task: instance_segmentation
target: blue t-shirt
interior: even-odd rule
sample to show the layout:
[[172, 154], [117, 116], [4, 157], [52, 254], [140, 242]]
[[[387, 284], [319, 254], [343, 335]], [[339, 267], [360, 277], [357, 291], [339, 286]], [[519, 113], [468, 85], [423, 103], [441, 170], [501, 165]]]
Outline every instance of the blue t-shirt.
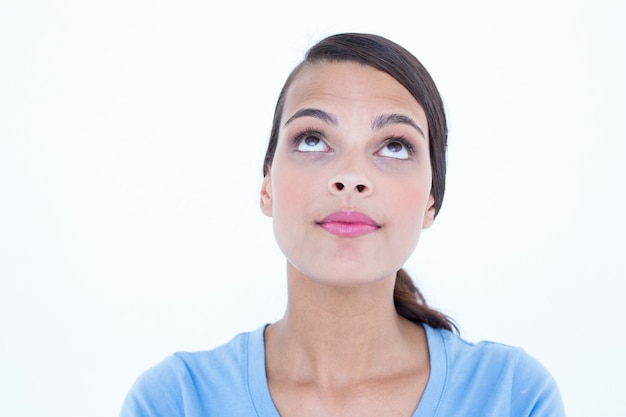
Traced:
[[[554, 380], [540, 363], [520, 349], [492, 342], [468, 343], [453, 333], [423, 325], [426, 331], [430, 356], [430, 374], [427, 385], [413, 417], [503, 417], [507, 416], [560, 417], [565, 416], [559, 392]], [[125, 399], [120, 417], [280, 417], [270, 397], [265, 371], [264, 326], [253, 332], [240, 334], [228, 343], [212, 350], [189, 353], [176, 353], [140, 376]]]

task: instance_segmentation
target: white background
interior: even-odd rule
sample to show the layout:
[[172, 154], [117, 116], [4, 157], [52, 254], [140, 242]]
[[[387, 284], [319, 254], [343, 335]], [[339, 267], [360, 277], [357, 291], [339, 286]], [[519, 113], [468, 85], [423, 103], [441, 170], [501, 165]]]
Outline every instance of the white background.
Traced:
[[175, 351], [208, 349], [281, 316], [285, 305], [284, 261], [273, 240], [270, 221], [257, 209], [261, 166], [275, 101], [284, 79], [309, 46], [329, 34], [348, 31], [371, 32], [386, 36], [411, 50], [431, 72], [445, 100], [450, 124], [448, 189], [441, 214], [424, 236], [407, 267], [431, 303], [457, 320], [467, 340], [488, 339], [521, 346], [540, 360], [557, 379], [570, 417], [626, 416], [624, 278], [626, 274], [624, 181], [626, 177], [624, 7], [620, 1], [401, 1], [232, 2], [227, 5], [201, 1], [39, 1], [4, 1], [0, 7], [0, 416], [116, 416], [127, 389], [141, 372]]

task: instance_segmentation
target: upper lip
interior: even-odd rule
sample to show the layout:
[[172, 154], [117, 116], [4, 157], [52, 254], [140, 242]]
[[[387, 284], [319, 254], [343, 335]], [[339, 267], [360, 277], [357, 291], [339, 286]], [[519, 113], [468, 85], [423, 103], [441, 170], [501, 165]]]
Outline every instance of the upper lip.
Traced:
[[345, 223], [362, 224], [366, 224], [377, 227], [381, 227], [378, 223], [370, 217], [362, 213], [355, 211], [338, 211], [331, 214], [322, 219], [319, 223], [321, 224], [333, 222]]

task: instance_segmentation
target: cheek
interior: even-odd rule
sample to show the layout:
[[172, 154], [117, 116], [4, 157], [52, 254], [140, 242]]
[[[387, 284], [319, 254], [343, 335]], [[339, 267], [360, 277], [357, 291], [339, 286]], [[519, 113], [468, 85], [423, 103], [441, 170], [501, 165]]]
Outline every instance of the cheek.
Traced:
[[420, 188], [414, 193], [409, 192], [399, 193], [399, 196], [397, 204], [405, 211], [409, 213], [413, 213], [416, 218], [424, 213], [428, 199], [429, 195], [429, 190], [425, 190], [424, 188]]
[[398, 181], [395, 183], [390, 185], [393, 189], [394, 200], [400, 209], [411, 211], [416, 214], [422, 214], [427, 204], [431, 191], [431, 183], [430, 176], [421, 173], [419, 174], [410, 176], [403, 181]]
[[[430, 186], [423, 182], [419, 182], [411, 185], [405, 184], [405, 188], [392, 190], [394, 197], [395, 215], [402, 219], [401, 223], [407, 238], [407, 239], [412, 240], [419, 238], [427, 209], [430, 193]], [[414, 233], [406, 233], [410, 231]]]
[[299, 264], [298, 260], [303, 246], [315, 223], [316, 212], [315, 207], [318, 193], [313, 192], [314, 186], [311, 182], [311, 178], [296, 172], [282, 169], [273, 174], [272, 182], [273, 204], [272, 220], [274, 236], [279, 247], [287, 259], [293, 264]]
[[314, 221], [315, 206], [319, 199], [319, 192], [315, 191], [319, 186], [319, 182], [302, 170], [290, 169], [288, 164], [278, 166], [273, 175], [272, 191], [273, 195], [273, 220], [275, 235], [278, 240], [297, 238], [307, 226]]
[[290, 213], [300, 205], [303, 199], [308, 194], [306, 181], [294, 172], [282, 172], [278, 171], [273, 177], [272, 189], [275, 214], [283, 215]]

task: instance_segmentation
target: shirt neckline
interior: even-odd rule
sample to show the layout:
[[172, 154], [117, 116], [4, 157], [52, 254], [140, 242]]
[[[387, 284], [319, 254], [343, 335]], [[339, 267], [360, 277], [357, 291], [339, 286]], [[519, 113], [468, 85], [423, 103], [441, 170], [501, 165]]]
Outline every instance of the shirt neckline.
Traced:
[[[246, 377], [249, 396], [258, 417], [280, 417], [271, 397], [268, 386], [265, 365], [265, 355], [264, 332], [269, 323], [248, 334], [246, 358]], [[428, 381], [419, 403], [412, 417], [430, 417], [435, 416], [440, 404], [447, 377], [448, 368], [446, 350], [442, 331], [436, 330], [425, 324], [421, 324], [426, 332], [427, 341], [430, 359], [430, 373]]]

